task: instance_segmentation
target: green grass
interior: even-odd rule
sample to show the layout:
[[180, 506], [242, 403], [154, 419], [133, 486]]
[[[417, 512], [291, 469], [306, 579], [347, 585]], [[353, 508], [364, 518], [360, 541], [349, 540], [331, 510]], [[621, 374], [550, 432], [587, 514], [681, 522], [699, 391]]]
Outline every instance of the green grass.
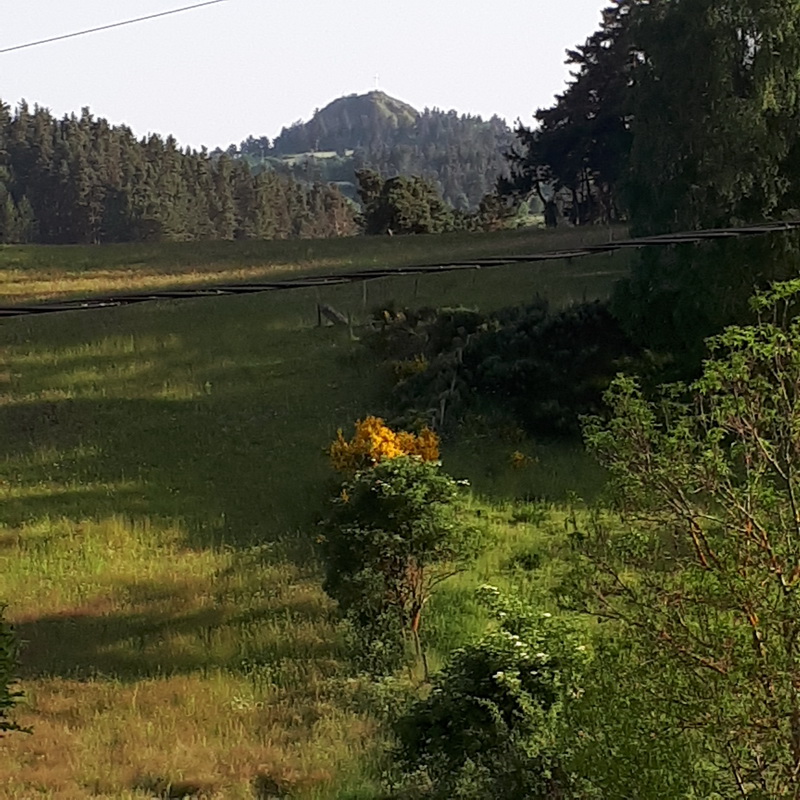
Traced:
[[[378, 281], [362, 286], [152, 304], [127, 308], [4, 320], [0, 333], [0, 595], [22, 639], [23, 702], [18, 720], [34, 729], [33, 735], [11, 735], [0, 749], [0, 796], [34, 798], [194, 796], [253, 799], [281, 791], [298, 798], [371, 797], [382, 739], [377, 719], [358, 702], [359, 685], [351, 681], [334, 610], [322, 590], [312, 542], [331, 473], [323, 451], [338, 429], [376, 409], [385, 390], [375, 366], [347, 329], [314, 328], [319, 299], [357, 317], [390, 300], [413, 305], [474, 305], [486, 310], [546, 293], [557, 304], [604, 294], [625, 264], [606, 256], [574, 262]], [[557, 530], [564, 520], [560, 503], [570, 489], [591, 493], [600, 480], [579, 451], [501, 439], [494, 441], [467, 440], [444, 450], [447, 468], [474, 483], [473, 507], [489, 523], [497, 542], [473, 571], [454, 580], [433, 604], [425, 624], [433, 667], [441, 664], [449, 648], [481, 633], [486, 618], [473, 601], [474, 587], [487, 580], [531, 589], [557, 580]], [[519, 470], [506, 465], [516, 448], [531, 457]]]
[[619, 227], [611, 229], [598, 227], [549, 231], [529, 228], [499, 233], [461, 233], [432, 236], [394, 237], [361, 237], [344, 239], [141, 244], [90, 246], [0, 246], [0, 305], [114, 293], [284, 278], [302, 274], [322, 274], [347, 269], [364, 269], [569, 249], [626, 237], [626, 229]]

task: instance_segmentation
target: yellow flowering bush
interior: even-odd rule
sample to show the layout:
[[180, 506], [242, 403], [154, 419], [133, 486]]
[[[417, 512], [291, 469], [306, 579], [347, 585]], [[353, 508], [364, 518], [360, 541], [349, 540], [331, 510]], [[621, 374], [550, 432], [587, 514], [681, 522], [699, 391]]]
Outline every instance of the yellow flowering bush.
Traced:
[[439, 459], [439, 439], [435, 432], [426, 427], [418, 434], [403, 431], [395, 432], [385, 424], [383, 418], [369, 416], [357, 422], [354, 435], [348, 442], [340, 429], [328, 452], [333, 466], [339, 472], [351, 472], [373, 466], [380, 462], [407, 455], [417, 456], [424, 461], [435, 461]]

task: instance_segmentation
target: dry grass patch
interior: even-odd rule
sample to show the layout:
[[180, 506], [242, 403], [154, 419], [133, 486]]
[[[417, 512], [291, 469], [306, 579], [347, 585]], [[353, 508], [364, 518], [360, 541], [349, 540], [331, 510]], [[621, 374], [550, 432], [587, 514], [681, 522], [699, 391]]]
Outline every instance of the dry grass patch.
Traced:
[[66, 797], [177, 796], [178, 787], [195, 796], [252, 797], [271, 780], [302, 798], [329, 791], [342, 765], [349, 765], [367, 749], [374, 734], [373, 724], [342, 704], [340, 686], [342, 653], [337, 627], [313, 567], [293, 563], [291, 542], [248, 550], [197, 551], [181, 548], [181, 530], [115, 518], [75, 524], [65, 520], [2, 533], [2, 594], [11, 600], [8, 615], [21, 638], [24, 702], [16, 718], [34, 733], [9, 737], [0, 749], [0, 788], [8, 797]]
[[201, 269], [168, 267], [162, 270], [140, 269], [109, 270], [97, 269], [76, 272], [39, 270], [32, 276], [21, 270], [0, 270], [0, 295], [5, 303], [32, 302], [107, 294], [120, 294], [182, 288], [231, 283], [241, 283], [281, 278], [299, 270], [323, 270], [337, 265], [335, 261], [321, 260], [302, 265], [288, 264], [265, 264], [261, 266], [245, 268], [225, 268], [210, 266]]

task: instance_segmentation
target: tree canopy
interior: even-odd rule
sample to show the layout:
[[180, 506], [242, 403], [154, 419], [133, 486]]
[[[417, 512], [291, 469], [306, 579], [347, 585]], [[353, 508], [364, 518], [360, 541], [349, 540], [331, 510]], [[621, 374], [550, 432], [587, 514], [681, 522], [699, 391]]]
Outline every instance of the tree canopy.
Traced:
[[603, 14], [600, 29], [581, 46], [568, 53], [568, 62], [577, 66], [571, 82], [552, 108], [537, 111], [537, 129], [518, 128], [516, 150], [510, 157], [512, 175], [504, 190], [521, 193], [536, 191], [550, 206], [548, 220], [555, 225], [561, 212], [577, 223], [627, 217], [638, 234], [697, 228], [765, 219], [798, 204], [797, 160], [800, 155], [796, 134], [800, 83], [800, 8], [794, 0], [736, 0], [616, 0]]
[[384, 181], [377, 172], [363, 170], [356, 173], [362, 203], [364, 232], [368, 234], [409, 234], [440, 233], [455, 230], [459, 225], [459, 218], [450, 206], [445, 203], [432, 183], [418, 176], [397, 176]]
[[798, 182], [789, 158], [796, 149], [798, 104], [800, 97], [800, 6], [793, 0], [682, 0], [677, 2], [659, 1], [635, 4], [630, 49], [635, 49], [633, 138], [630, 158], [629, 211], [636, 228], [642, 232], [699, 228], [762, 219], [785, 209]]
[[138, 141], [125, 126], [113, 126], [84, 109], [80, 116], [70, 115], [58, 120], [45, 109], [21, 103], [14, 113], [0, 101], [0, 242], [87, 243], [150, 240], [180, 241], [210, 239], [316, 237], [353, 234], [356, 229], [352, 206], [335, 187], [319, 183], [303, 186], [291, 178], [273, 173], [253, 174], [246, 163], [223, 156], [212, 159], [205, 151], [181, 150], [174, 138], [152, 135]]

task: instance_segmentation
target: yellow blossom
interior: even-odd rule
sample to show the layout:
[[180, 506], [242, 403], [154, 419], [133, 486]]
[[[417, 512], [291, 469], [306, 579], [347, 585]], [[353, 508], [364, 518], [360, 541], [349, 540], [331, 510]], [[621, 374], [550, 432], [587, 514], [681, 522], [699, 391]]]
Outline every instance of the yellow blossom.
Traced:
[[439, 459], [439, 439], [436, 433], [426, 427], [417, 435], [406, 431], [395, 432], [385, 424], [383, 419], [371, 415], [356, 423], [355, 433], [350, 441], [346, 440], [340, 429], [336, 438], [328, 450], [332, 465], [337, 471], [349, 472], [375, 465], [376, 463], [406, 455], [415, 455], [426, 461], [433, 461]]

